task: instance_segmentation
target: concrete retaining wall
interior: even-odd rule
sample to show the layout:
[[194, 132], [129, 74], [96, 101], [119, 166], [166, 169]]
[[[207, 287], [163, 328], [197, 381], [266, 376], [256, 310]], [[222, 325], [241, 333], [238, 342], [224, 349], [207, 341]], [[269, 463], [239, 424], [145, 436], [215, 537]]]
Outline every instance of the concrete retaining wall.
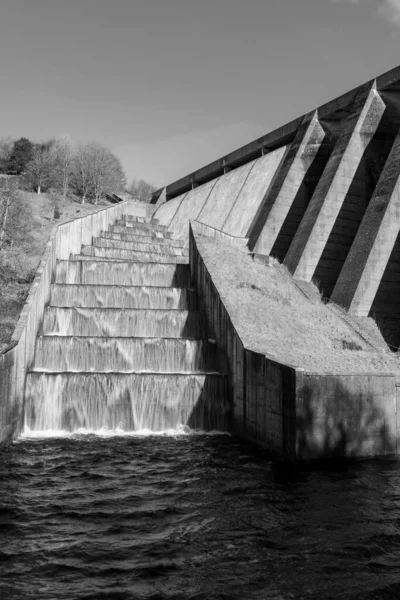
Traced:
[[279, 363], [244, 346], [243, 342], [234, 325], [221, 296], [213, 281], [196, 244], [196, 234], [191, 226], [190, 235], [190, 260], [191, 276], [200, 298], [210, 327], [220, 348], [224, 350], [227, 360], [228, 374], [232, 407], [232, 431], [243, 438], [268, 448], [280, 455], [284, 455], [294, 459], [294, 433], [295, 385], [296, 371], [293, 367]]
[[214, 227], [233, 236], [243, 237], [247, 235], [258, 212], [267, 195], [275, 176], [278, 171], [287, 150], [287, 146], [283, 146], [257, 159], [224, 174], [174, 198], [158, 207], [155, 214], [155, 218], [159, 219], [161, 224], [167, 225], [170, 231], [188, 241], [189, 229], [189, 220], [196, 220], [207, 225]]
[[97, 236], [123, 214], [127, 214], [139, 216], [150, 216], [155, 208], [151, 205], [128, 201], [98, 211], [91, 214], [57, 226], [53, 231], [50, 237], [27, 298], [11, 340], [12, 349], [0, 356], [0, 443], [14, 438], [20, 432], [23, 424], [24, 390], [26, 373], [33, 361], [37, 334], [42, 322], [44, 308], [50, 297], [50, 291], [57, 259], [68, 259], [70, 254], [79, 254], [82, 246], [91, 243], [92, 236]]
[[232, 432], [271, 451], [292, 461], [304, 461], [337, 457], [364, 457], [390, 455], [400, 453], [400, 423], [397, 417], [400, 407], [400, 386], [396, 388], [396, 378], [395, 374], [363, 373], [347, 375], [305, 372], [300, 368], [278, 362], [271, 356], [260, 353], [244, 345], [240, 332], [241, 325], [233, 322], [233, 318], [226, 307], [222, 290], [217, 288], [198, 247], [197, 236], [204, 235], [223, 239], [227, 235], [192, 221], [190, 233], [190, 266], [193, 283], [196, 287], [211, 330], [220, 348], [225, 352], [230, 386], [230, 398], [232, 405]]
[[396, 379], [394, 375], [371, 374], [337, 375], [297, 372], [296, 418], [296, 453], [298, 458], [304, 460], [339, 456], [352, 457], [361, 457], [391, 455], [400, 452], [397, 442], [399, 438], [397, 416]]

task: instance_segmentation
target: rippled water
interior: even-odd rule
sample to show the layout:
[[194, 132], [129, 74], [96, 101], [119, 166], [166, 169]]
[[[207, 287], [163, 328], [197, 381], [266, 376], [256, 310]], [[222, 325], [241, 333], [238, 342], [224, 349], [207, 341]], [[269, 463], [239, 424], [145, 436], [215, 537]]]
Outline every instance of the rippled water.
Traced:
[[314, 471], [291, 473], [272, 463], [265, 456], [225, 435], [96, 436], [77, 435], [55, 439], [23, 439], [0, 451], [0, 599], [50, 599], [126, 599], [267, 600], [348, 598], [367, 599], [400, 597], [400, 461], [373, 461], [349, 465], [331, 472]]

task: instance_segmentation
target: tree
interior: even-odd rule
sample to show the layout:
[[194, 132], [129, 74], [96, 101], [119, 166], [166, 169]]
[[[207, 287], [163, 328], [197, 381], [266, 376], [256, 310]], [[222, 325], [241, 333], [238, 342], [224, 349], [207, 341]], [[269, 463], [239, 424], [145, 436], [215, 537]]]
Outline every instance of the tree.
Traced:
[[40, 195], [42, 188], [47, 189], [57, 182], [57, 178], [59, 166], [55, 143], [52, 141], [41, 143], [42, 144], [36, 144], [33, 149], [31, 159], [26, 166], [26, 174], [29, 181], [32, 186]]
[[8, 163], [7, 172], [12, 174], [16, 174], [18, 175], [24, 172], [27, 164], [32, 159], [33, 146], [32, 142], [26, 138], [21, 138], [13, 143], [13, 147]]
[[145, 202], [149, 203], [151, 199], [152, 194], [156, 191], [156, 187], [142, 179], [138, 180], [134, 179], [131, 184], [127, 190], [134, 198], [136, 200], [140, 202]]
[[74, 159], [74, 166], [72, 180], [73, 187], [76, 194], [81, 196], [83, 204], [86, 200], [98, 205], [99, 200], [107, 194], [117, 193], [125, 189], [126, 183], [126, 178], [121, 164], [118, 158], [108, 149], [96, 142], [93, 142], [78, 146]]
[[61, 190], [64, 198], [65, 199], [68, 193], [70, 183], [72, 167], [73, 167], [73, 147], [72, 142], [69, 136], [67, 135], [54, 141], [54, 150], [56, 162], [56, 171], [55, 173], [56, 187]]
[[12, 154], [14, 143], [13, 139], [10, 137], [5, 137], [0, 139], [0, 173], [7, 173], [9, 165], [10, 158]]
[[10, 176], [4, 176], [0, 178], [0, 249], [2, 248], [4, 239], [8, 215], [9, 214], [10, 206], [14, 199], [18, 190], [19, 183], [18, 178]]

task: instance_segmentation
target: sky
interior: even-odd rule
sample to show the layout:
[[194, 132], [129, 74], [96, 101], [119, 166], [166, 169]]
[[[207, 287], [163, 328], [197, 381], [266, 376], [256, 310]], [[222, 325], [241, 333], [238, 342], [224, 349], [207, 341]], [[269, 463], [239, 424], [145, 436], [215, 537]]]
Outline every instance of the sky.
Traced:
[[380, 74], [400, 65], [400, 0], [0, 0], [0, 136], [25, 137], [39, 141], [67, 134], [75, 141], [97, 141], [107, 146], [120, 158], [129, 179], [144, 178], [158, 187], [166, 185]]

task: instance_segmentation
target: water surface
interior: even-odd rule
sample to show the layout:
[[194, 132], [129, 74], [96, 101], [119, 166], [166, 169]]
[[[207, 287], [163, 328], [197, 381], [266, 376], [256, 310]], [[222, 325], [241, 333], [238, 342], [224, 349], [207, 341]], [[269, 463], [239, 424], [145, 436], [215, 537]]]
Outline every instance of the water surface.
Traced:
[[386, 599], [400, 597], [400, 461], [365, 461], [330, 471], [307, 471], [292, 473], [272, 464], [266, 456], [225, 435], [187, 435], [177, 432], [166, 435], [95, 436], [80, 435], [43, 439], [23, 439], [0, 451], [0, 596], [2, 600], [147, 599], [217, 600]]

